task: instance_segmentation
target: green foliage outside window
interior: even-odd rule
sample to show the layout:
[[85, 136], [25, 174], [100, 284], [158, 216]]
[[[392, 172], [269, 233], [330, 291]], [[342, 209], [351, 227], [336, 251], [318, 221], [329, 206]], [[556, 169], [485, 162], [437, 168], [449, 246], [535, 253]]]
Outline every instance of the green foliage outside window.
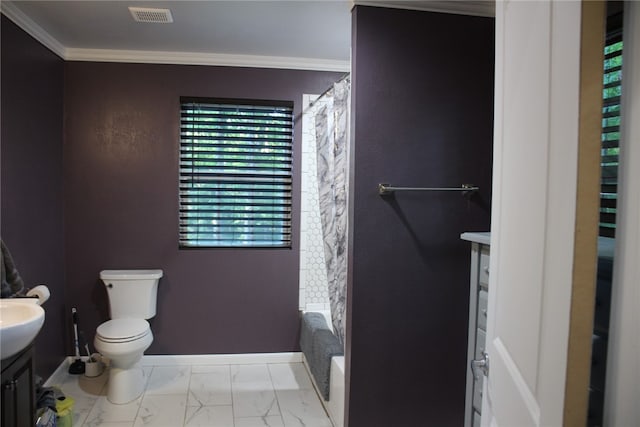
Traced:
[[276, 103], [271, 106], [257, 100], [247, 104], [241, 101], [183, 99], [181, 113], [180, 176], [180, 246], [185, 247], [290, 247], [291, 237], [291, 194], [293, 126], [292, 117], [292, 105], [288, 103]]
[[603, 93], [603, 102], [601, 166], [601, 173], [600, 236], [615, 237], [615, 219], [617, 204], [617, 184], [619, 159], [620, 121], [620, 103], [622, 92], [622, 54], [623, 44], [621, 40], [608, 43], [605, 48], [604, 73], [603, 82], [604, 86]]

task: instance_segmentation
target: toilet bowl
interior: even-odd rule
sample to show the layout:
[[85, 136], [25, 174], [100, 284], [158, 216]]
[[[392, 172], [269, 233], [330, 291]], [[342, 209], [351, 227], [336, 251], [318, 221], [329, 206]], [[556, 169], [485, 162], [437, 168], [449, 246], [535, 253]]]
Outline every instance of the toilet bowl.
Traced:
[[99, 353], [110, 360], [109, 381], [107, 395], [108, 400], [115, 404], [123, 404], [131, 402], [141, 395], [146, 384], [143, 370], [139, 364], [144, 352], [151, 344], [153, 340], [153, 335], [147, 321], [143, 319], [129, 319], [125, 318], [107, 321], [98, 327], [94, 341], [94, 346]]
[[110, 402], [116, 404], [124, 404], [133, 401], [142, 394], [146, 385], [146, 380], [140, 364], [140, 360], [153, 341], [153, 335], [147, 319], [156, 315], [156, 299], [158, 282], [162, 274], [162, 270], [103, 270], [100, 276], [106, 287], [109, 298], [111, 319], [98, 326], [94, 340], [94, 345], [97, 351], [110, 361], [107, 389], [107, 397]]

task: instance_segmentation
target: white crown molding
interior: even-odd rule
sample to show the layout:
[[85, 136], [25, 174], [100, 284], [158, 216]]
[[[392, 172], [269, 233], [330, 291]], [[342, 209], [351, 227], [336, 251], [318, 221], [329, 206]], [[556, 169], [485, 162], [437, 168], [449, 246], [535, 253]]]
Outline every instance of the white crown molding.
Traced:
[[290, 69], [346, 72], [350, 70], [350, 61], [327, 60], [311, 58], [224, 54], [187, 52], [152, 51], [123, 50], [66, 48], [65, 59], [69, 61], [122, 62], [129, 63], [176, 64], [185, 65], [198, 65], [267, 68]]
[[476, 16], [491, 17], [495, 17], [495, 1], [491, 0], [401, 0], [397, 1], [371, 0], [352, 0], [352, 6], [359, 6], [357, 5], [422, 11], [426, 11], [466, 15]]
[[0, 1], [1, 12], [26, 32], [63, 59], [67, 61], [81, 61], [168, 64], [264, 68], [289, 69], [346, 72], [350, 71], [350, 61], [329, 60], [312, 58], [222, 54], [210, 53], [155, 51], [119, 50], [111, 49], [90, 49], [66, 47], [27, 16], [10, 1]]
[[0, 1], [0, 10], [5, 16], [34, 38], [61, 58], [65, 59], [65, 55], [66, 47], [59, 42], [27, 16], [10, 1]]

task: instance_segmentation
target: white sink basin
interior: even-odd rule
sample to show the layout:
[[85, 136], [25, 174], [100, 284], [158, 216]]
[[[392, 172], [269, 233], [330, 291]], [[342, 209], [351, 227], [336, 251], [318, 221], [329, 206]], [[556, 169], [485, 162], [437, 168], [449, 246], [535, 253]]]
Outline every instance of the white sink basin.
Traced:
[[38, 334], [44, 322], [45, 313], [41, 306], [38, 305], [34, 299], [0, 299], [0, 358], [3, 359], [13, 356], [28, 346]]

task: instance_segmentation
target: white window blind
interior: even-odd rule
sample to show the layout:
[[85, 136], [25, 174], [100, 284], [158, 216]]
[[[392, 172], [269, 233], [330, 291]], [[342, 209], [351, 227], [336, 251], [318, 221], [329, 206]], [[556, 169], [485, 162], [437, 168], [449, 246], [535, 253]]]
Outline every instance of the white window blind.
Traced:
[[293, 121], [293, 102], [187, 98], [181, 98], [181, 127], [179, 180], [180, 210], [179, 242], [181, 247], [291, 247], [291, 216]]

